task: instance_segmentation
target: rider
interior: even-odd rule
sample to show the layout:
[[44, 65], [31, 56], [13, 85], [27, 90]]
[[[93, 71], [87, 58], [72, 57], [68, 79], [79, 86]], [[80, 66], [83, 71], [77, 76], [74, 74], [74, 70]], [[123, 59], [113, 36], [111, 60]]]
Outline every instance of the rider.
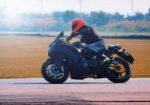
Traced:
[[70, 36], [68, 37], [67, 37], [66, 41], [68, 41], [72, 39], [72, 37], [74, 37], [80, 35], [81, 35], [81, 40], [80, 38], [81, 43], [84, 43], [88, 45], [86, 46], [92, 50], [92, 51], [96, 52], [96, 56], [101, 57], [101, 54], [100, 53], [105, 49], [105, 45], [103, 39], [97, 35], [91, 26], [86, 25], [85, 21], [82, 19], [75, 19], [77, 20], [73, 20], [71, 26], [72, 24], [72, 32]]

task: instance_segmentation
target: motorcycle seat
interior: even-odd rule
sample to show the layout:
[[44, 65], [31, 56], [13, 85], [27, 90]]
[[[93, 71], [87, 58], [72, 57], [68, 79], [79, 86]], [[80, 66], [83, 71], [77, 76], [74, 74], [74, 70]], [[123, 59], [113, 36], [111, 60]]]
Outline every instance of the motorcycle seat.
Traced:
[[112, 51], [117, 50], [121, 49], [121, 46], [120, 45], [110, 45], [109, 47], [108, 45], [108, 50], [114, 50]]

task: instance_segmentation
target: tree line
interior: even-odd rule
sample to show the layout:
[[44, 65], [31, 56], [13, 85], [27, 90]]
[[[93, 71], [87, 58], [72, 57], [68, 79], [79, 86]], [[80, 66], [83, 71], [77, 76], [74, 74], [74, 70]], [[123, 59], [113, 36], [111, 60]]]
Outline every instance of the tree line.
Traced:
[[3, 13], [1, 11], [0, 14], [0, 31], [14, 31], [21, 32], [19, 31], [26, 32], [38, 32], [42, 31], [42, 32], [46, 31], [48, 32], [55, 31], [53, 32], [62, 31], [71, 31], [70, 24], [71, 21], [77, 18], [80, 18], [85, 19], [85, 20], [89, 26], [90, 25], [94, 27], [99, 31], [118, 31], [118, 30], [122, 32], [123, 31], [131, 31], [146, 32], [150, 32], [150, 8], [147, 13], [143, 14], [144, 13], [137, 12], [133, 15], [125, 15], [118, 13], [116, 13], [112, 14], [101, 11], [97, 12], [94, 11], [89, 13], [81, 13], [69, 10], [62, 12], [56, 12], [43, 14], [39, 13], [32, 13], [24, 14], [20, 14], [18, 18], [19, 18], [18, 21], [14, 22], [10, 22], [5, 19], [7, 19]]

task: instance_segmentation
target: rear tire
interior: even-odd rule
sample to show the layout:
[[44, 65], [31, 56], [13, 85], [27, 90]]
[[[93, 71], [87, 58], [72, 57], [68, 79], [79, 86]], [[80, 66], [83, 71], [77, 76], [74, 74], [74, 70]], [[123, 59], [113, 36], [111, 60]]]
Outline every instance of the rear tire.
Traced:
[[[120, 72], [115, 69], [108, 69], [108, 79], [113, 82], [116, 83], [123, 83], [129, 80], [131, 76], [131, 71], [128, 63], [126, 63], [128, 62], [120, 58], [115, 58], [115, 59], [112, 63], [114, 62], [120, 65], [122, 65], [122, 66], [125, 71], [121, 73], [125, 73], [126, 74], [122, 77], [123, 76], [119, 77], [119, 75], [124, 75], [120, 73], [122, 72]], [[111, 65], [110, 63], [109, 67]]]
[[[61, 65], [57, 71], [55, 70], [53, 70], [53, 72], [57, 72], [56, 73], [60, 71], [63, 71], [63, 74], [61, 74], [60, 73], [61, 77], [57, 78], [57, 75], [56, 78], [54, 74], [53, 76], [52, 69], [52, 64], [54, 67], [54, 65], [53, 61], [49, 60], [48, 60], [43, 63], [41, 73], [42, 71], [42, 77], [43, 75], [44, 79], [48, 81], [49, 83], [58, 84], [64, 83], [67, 79], [69, 75], [69, 71], [67, 65], [66, 63], [65, 65], [65, 62], [62, 64]], [[58, 75], [59, 76], [59, 72]]]

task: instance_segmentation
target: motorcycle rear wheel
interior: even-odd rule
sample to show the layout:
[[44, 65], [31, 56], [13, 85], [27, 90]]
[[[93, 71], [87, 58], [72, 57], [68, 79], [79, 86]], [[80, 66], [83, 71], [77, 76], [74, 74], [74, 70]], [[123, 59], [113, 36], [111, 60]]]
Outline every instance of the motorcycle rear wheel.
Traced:
[[41, 73], [42, 71], [42, 75], [44, 78], [46, 80], [50, 83], [55, 84], [59, 84], [64, 83], [67, 79], [69, 75], [69, 71], [67, 65], [64, 63], [63, 62], [60, 66], [59, 64], [59, 67], [56, 67], [55, 63], [51, 62], [53, 61], [48, 60], [43, 63]]
[[[131, 76], [131, 70], [128, 63], [126, 63], [128, 62], [120, 58], [117, 58], [113, 61], [115, 62], [112, 62], [109, 66], [108, 73], [108, 77], [107, 78], [111, 81], [115, 83], [123, 83], [129, 80]], [[118, 64], [116, 65], [120, 68], [118, 68], [112, 65], [116, 64]]]

